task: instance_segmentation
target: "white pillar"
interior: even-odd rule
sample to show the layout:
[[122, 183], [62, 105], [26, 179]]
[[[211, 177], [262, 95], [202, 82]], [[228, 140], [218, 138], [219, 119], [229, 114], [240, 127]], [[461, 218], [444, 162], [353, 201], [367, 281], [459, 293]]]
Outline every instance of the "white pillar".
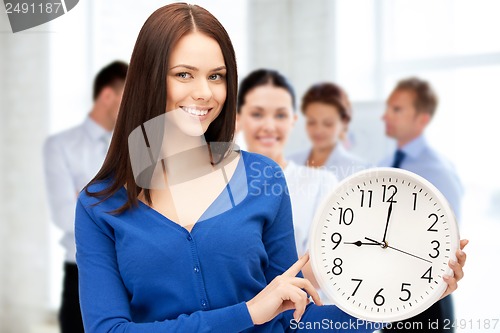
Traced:
[[0, 333], [28, 332], [45, 317], [48, 294], [48, 221], [46, 212], [41, 153], [43, 140], [47, 133], [49, 114], [49, 75], [49, 34], [43, 26], [24, 32], [12, 34], [6, 15], [1, 14], [0, 19], [0, 78], [1, 82], [0, 97], [0, 278]]

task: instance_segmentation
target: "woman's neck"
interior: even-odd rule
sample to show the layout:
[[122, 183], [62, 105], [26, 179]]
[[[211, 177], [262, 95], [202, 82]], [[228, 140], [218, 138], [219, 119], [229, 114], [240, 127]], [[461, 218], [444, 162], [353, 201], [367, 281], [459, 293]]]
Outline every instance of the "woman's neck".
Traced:
[[324, 166], [324, 165], [333, 151], [336, 145], [337, 144], [333, 144], [327, 147], [316, 148], [316, 147], [312, 149], [307, 161], [307, 166], [313, 167], [317, 167]]

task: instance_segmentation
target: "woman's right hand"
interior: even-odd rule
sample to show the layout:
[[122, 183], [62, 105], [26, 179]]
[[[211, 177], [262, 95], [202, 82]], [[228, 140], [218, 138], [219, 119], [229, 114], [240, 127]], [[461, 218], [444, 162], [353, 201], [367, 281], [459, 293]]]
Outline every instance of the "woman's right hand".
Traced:
[[307, 294], [311, 295], [316, 304], [322, 305], [321, 301], [317, 292], [309, 280], [297, 277], [296, 276], [309, 260], [309, 254], [303, 256], [286, 271], [282, 275], [278, 276], [258, 294], [247, 303], [248, 310], [255, 325], [259, 325], [267, 322], [286, 310], [295, 309], [293, 316], [298, 322], [302, 316], [309, 301]]

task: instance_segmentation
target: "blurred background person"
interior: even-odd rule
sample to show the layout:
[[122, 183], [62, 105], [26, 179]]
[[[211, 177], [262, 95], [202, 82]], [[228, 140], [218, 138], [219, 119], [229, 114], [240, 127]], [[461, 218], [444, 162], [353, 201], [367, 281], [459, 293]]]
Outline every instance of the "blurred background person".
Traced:
[[111, 134], [116, 122], [128, 68], [126, 63], [119, 61], [115, 61], [102, 69], [94, 78], [93, 95], [94, 104], [88, 116], [80, 125], [48, 137], [44, 146], [44, 163], [47, 193], [52, 220], [63, 232], [63, 237], [60, 242], [65, 251], [63, 291], [59, 313], [59, 322], [62, 333], [73, 333], [84, 332], [80, 310], [78, 288], [78, 271], [75, 259], [74, 221], [77, 197], [79, 193], [95, 175], [102, 165], [109, 145]]
[[[416, 173], [429, 181], [439, 189], [449, 202], [458, 220], [460, 216], [460, 208], [463, 191], [461, 182], [452, 164], [431, 147], [424, 136], [424, 132], [435, 114], [438, 103], [438, 97], [428, 81], [413, 77], [399, 81], [386, 102], [386, 110], [383, 116], [383, 120], [385, 124], [385, 132], [387, 136], [396, 140], [397, 144], [397, 150], [381, 162], [378, 166], [401, 168]], [[454, 328], [445, 329], [446, 323], [454, 321], [454, 311], [451, 295], [432, 305], [429, 309], [415, 317], [408, 320], [408, 322], [421, 322], [426, 328], [430, 322], [435, 323], [438, 319], [440, 327], [436, 330], [429, 330], [435, 332], [453, 332]], [[384, 332], [394, 332], [391, 330], [384, 330]]]
[[[261, 154], [272, 159], [282, 167], [288, 187], [292, 206], [293, 223], [298, 254], [300, 256], [306, 252], [308, 243], [309, 228], [313, 220], [316, 210], [326, 194], [328, 194], [337, 183], [336, 176], [324, 170], [309, 168], [303, 165], [299, 165], [285, 158], [284, 149], [297, 118], [295, 111], [295, 93], [293, 87], [283, 75], [275, 70], [265, 69], [260, 69], [252, 72], [240, 82], [237, 105], [237, 117], [238, 127], [242, 132], [248, 151]], [[305, 277], [318, 287], [315, 281], [309, 264], [302, 270]]]
[[340, 180], [356, 172], [366, 168], [369, 165], [359, 157], [349, 152], [344, 145], [344, 142], [347, 138], [348, 129], [352, 116], [352, 108], [347, 94], [341, 87], [333, 83], [327, 82], [316, 84], [310, 87], [303, 96], [301, 110], [306, 119], [306, 130], [309, 138], [312, 144], [312, 147], [289, 156], [289, 159], [300, 165], [304, 165], [317, 168], [322, 167], [334, 173], [336, 177]]

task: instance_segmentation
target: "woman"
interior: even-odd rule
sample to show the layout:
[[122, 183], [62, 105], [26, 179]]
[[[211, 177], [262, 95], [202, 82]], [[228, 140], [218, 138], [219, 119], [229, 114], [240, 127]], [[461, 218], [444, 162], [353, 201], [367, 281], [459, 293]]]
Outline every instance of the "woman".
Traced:
[[[321, 305], [313, 286], [298, 273], [308, 259], [306, 255], [297, 261], [292, 230], [290, 204], [284, 179], [275, 163], [261, 156], [232, 150], [230, 144], [234, 131], [237, 78], [234, 52], [227, 33], [212, 15], [198, 6], [176, 3], [159, 9], [150, 16], [139, 33], [130, 64], [117, 123], [107, 157], [100, 171], [78, 198], [75, 229], [82, 315], [86, 332], [235, 332], [247, 330], [254, 332], [283, 332], [289, 328], [291, 318], [314, 320], [325, 318], [342, 321], [352, 319], [333, 306], [325, 307], [309, 304], [306, 291]], [[452, 278], [448, 292], [454, 290], [463, 270], [456, 268], [457, 278]], [[283, 191], [267, 191], [269, 187]]]
[[[317, 208], [323, 199], [338, 182], [333, 174], [323, 170], [308, 168], [285, 159], [284, 150], [286, 143], [298, 116], [295, 113], [295, 94], [293, 88], [286, 78], [275, 70], [261, 69], [249, 74], [240, 84], [237, 107], [237, 123], [243, 134], [248, 151], [261, 154], [272, 159], [283, 169], [289, 190], [292, 207], [295, 237], [298, 254], [303, 255], [306, 251], [309, 228]], [[303, 271], [308, 279], [314, 278]]]
[[298, 164], [317, 168], [322, 167], [333, 172], [339, 180], [368, 167], [368, 166], [363, 160], [347, 151], [342, 142], [346, 138], [349, 123], [352, 117], [352, 113], [351, 104], [345, 91], [338, 85], [331, 83], [322, 83], [311, 86], [303, 97], [301, 110], [306, 118], [306, 128], [309, 138], [312, 143], [312, 148], [292, 155], [288, 158]]

